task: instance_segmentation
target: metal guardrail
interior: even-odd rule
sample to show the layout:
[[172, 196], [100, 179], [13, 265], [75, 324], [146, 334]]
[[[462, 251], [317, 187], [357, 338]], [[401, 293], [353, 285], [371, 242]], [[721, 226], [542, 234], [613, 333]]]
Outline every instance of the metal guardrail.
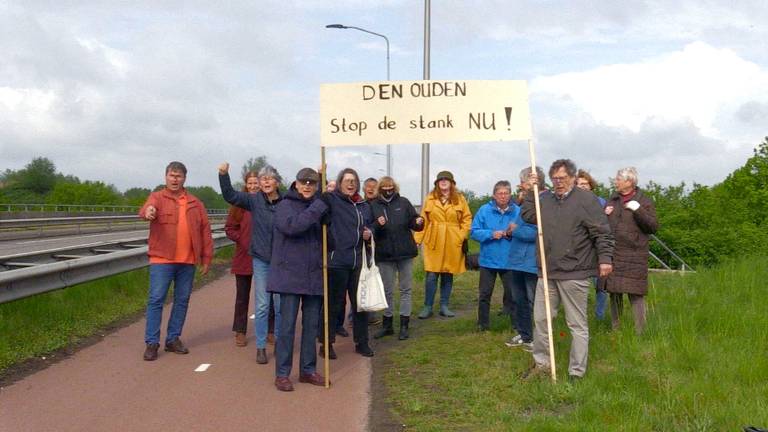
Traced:
[[[653, 240], [667, 252], [673, 259], [677, 260], [680, 264], [680, 272], [695, 272], [695, 269], [689, 265], [678, 255], [660, 239], [654, 234], [651, 234], [651, 239]], [[664, 262], [656, 255], [651, 252], [650, 255], [654, 259], [667, 270], [673, 270], [670, 265]]]
[[[84, 226], [89, 233], [100, 232], [107, 232], [130, 229], [134, 229], [138, 226], [145, 226], [149, 223], [135, 215], [123, 215], [121, 216], [89, 216], [67, 217], [53, 217], [22, 219], [0, 219], [0, 233], [3, 239], [27, 238], [32, 237], [42, 237], [46, 234], [54, 235], [75, 234], [84, 234]], [[213, 221], [220, 221], [227, 214], [209, 213], [209, 218]], [[68, 227], [72, 228], [67, 231], [61, 231]]]
[[[0, 211], [9, 212], [56, 212], [79, 213], [88, 213], [92, 212], [97, 213], [101, 212], [124, 213], [136, 214], [141, 207], [126, 205], [88, 205], [66, 204], [27, 204], [23, 203], [19, 204], [0, 203]], [[227, 209], [207, 209], [209, 214], [223, 214], [227, 213]]]
[[[38, 294], [69, 287], [78, 284], [148, 266], [147, 246], [137, 246], [129, 249], [111, 252], [93, 256], [81, 257], [75, 257], [59, 254], [56, 258], [64, 258], [64, 261], [34, 265], [22, 268], [0, 272], [0, 304]], [[215, 249], [232, 244], [223, 232], [215, 232], [213, 236]]]

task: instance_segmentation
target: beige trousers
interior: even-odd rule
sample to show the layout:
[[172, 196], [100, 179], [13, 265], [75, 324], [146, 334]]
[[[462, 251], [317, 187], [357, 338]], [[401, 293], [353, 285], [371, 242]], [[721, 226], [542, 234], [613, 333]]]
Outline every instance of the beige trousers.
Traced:
[[[552, 320], [557, 316], [559, 305], [563, 305], [566, 321], [572, 337], [569, 360], [568, 374], [580, 377], [584, 375], [587, 367], [589, 336], [587, 312], [587, 302], [590, 285], [590, 279], [576, 280], [555, 280], [549, 279], [549, 297]], [[533, 357], [536, 365], [540, 367], [549, 368], [549, 345], [546, 316], [546, 310], [543, 278], [539, 278], [536, 289], [534, 308], [534, 326]]]

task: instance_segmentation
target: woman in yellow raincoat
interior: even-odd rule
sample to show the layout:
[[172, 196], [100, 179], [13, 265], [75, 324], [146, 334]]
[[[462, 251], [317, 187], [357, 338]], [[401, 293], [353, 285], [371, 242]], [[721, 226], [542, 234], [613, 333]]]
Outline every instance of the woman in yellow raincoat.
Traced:
[[454, 177], [450, 171], [441, 171], [437, 176], [434, 189], [427, 196], [421, 210], [421, 215], [424, 219], [424, 230], [414, 234], [417, 243], [423, 245], [423, 255], [425, 274], [425, 300], [423, 309], [418, 315], [419, 320], [431, 317], [439, 277], [440, 280], [440, 315], [447, 317], [456, 316], [448, 307], [453, 281], [453, 275], [462, 273], [466, 270], [463, 244], [470, 231], [472, 216], [466, 200], [463, 195], [457, 192]]

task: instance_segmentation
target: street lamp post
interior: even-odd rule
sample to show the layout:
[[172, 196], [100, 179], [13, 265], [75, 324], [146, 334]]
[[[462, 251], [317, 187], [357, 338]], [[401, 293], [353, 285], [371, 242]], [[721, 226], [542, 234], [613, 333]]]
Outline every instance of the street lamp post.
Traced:
[[[354, 26], [348, 26], [340, 24], [330, 24], [325, 26], [326, 28], [337, 29], [351, 29], [356, 30], [377, 36], [378, 36], [384, 39], [386, 43], [386, 57], [387, 73], [386, 78], [388, 82], [390, 79], [390, 46], [388, 38], [384, 35], [362, 28]], [[392, 176], [392, 161], [391, 144], [386, 144], [386, 172], [388, 176]]]

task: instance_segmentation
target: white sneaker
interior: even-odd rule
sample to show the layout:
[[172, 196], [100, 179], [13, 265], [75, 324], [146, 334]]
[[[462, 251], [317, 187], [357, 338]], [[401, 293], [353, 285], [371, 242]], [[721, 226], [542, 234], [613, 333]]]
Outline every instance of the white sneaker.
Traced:
[[533, 346], [532, 342], [524, 342], [520, 345], [523, 350], [527, 352], [532, 352], [533, 350]]
[[523, 343], [522, 337], [518, 334], [511, 338], [509, 341], [505, 342], [505, 345], [509, 347], [517, 347], [522, 345]]

